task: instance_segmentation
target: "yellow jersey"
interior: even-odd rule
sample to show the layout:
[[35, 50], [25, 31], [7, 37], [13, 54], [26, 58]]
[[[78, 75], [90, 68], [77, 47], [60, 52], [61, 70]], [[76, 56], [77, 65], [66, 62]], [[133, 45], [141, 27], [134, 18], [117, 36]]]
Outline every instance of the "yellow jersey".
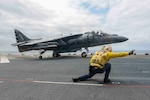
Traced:
[[98, 68], [102, 69], [106, 63], [111, 59], [109, 58], [123, 57], [129, 55], [129, 53], [127, 52], [120, 52], [116, 53], [107, 51], [97, 51], [92, 57], [90, 60], [90, 66], [94, 66]]

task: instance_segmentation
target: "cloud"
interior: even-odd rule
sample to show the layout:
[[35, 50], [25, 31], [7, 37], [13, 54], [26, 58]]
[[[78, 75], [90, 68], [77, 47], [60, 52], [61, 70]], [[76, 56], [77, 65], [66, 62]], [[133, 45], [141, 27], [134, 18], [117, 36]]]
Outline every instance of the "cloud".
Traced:
[[[149, 19], [150, 15], [149, 10], [150, 12], [150, 7], [148, 5], [150, 2], [149, 0], [144, 0], [146, 1], [142, 2], [139, 0], [131, 0], [133, 1], [127, 0], [123, 0], [114, 6], [112, 7], [108, 13], [106, 20], [106, 21], [103, 27], [106, 29], [107, 28], [111, 31], [117, 32], [126, 35], [130, 40], [126, 43], [130, 43], [127, 45], [132, 48], [133, 47], [137, 48], [138, 49], [143, 49], [143, 45], [147, 44], [147, 47], [149, 43], [150, 45], [150, 39], [149, 41], [150, 33], [149, 35], [150, 30], [149, 25], [150, 25], [150, 21]], [[150, 49], [150, 48], [145, 47], [147, 48], [145, 49]], [[136, 45], [139, 44], [141, 45]]]
[[[126, 42], [121, 45], [126, 45], [127, 50], [128, 49], [130, 48], [143, 49], [150, 49], [148, 46], [149, 43], [150, 45], [150, 39], [149, 41], [150, 33], [149, 35], [150, 29], [150, 21], [149, 19], [150, 15], [149, 10], [150, 12], [150, 6], [149, 8], [150, 1], [148, 0], [141, 2], [141, 0], [131, 0], [133, 1], [127, 0], [88, 0], [84, 0], [82, 4], [82, 6], [87, 7], [90, 13], [94, 13], [95, 15], [95, 12], [90, 9], [97, 9], [100, 11], [106, 9], [108, 10], [104, 13], [101, 14], [96, 12], [97, 16], [102, 16], [101, 23], [100, 22], [101, 28], [101, 29], [105, 31], [127, 36], [129, 39], [130, 40]], [[119, 45], [114, 47], [117, 49], [121, 48], [119, 46]], [[146, 48], [144, 47], [145, 45], [146, 47]], [[141, 45], [136, 45], [139, 44]]]
[[[63, 33], [65, 35], [72, 33], [74, 34], [81, 33], [88, 31], [96, 30], [100, 30], [126, 36], [130, 39], [124, 43], [119, 45], [115, 45], [115, 49], [120, 49], [120, 45], [125, 45], [126, 49], [134, 48], [139, 49], [143, 49], [146, 45], [146, 49], [150, 49], [149, 45], [150, 43], [150, 39], [149, 41], [150, 33], [149, 35], [150, 30], [149, 25], [150, 27], [150, 12], [149, 14], [150, 8], [149, 6], [150, 2], [149, 0], [140, 1], [142, 0], [107, 0], [44, 0], [46, 1], [40, 0], [1, 0], [0, 3], [0, 35], [1, 33], [0, 40], [0, 47], [6, 47], [2, 50], [12, 50], [10, 44], [15, 42], [14, 34], [13, 29], [19, 29], [28, 36], [32, 38], [47, 37], [54, 37], [59, 36]], [[11, 41], [6, 42], [7, 37]], [[4, 40], [6, 44], [2, 44]]]

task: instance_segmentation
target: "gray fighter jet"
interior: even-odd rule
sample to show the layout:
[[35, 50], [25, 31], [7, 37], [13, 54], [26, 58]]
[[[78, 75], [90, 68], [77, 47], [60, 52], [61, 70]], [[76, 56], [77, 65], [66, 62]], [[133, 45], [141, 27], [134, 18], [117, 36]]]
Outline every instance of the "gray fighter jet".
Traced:
[[23, 52], [33, 50], [40, 50], [39, 59], [42, 59], [42, 54], [46, 52], [48, 50], [53, 50], [53, 57], [57, 57], [60, 56], [60, 53], [73, 52], [75, 52], [84, 48], [86, 49], [86, 52], [82, 52], [81, 56], [83, 57], [87, 57], [88, 47], [91, 47], [101, 45], [115, 43], [123, 42], [129, 39], [123, 36], [119, 36], [116, 34], [111, 34], [105, 33], [101, 31], [100, 32], [96, 32], [92, 31], [93, 32], [87, 32], [83, 34], [79, 34], [67, 36], [55, 39], [50, 40], [46, 40], [39, 38], [41, 39], [31, 39], [26, 36], [18, 30], [16, 29], [14, 29], [15, 34], [17, 43], [11, 44], [14, 46], [18, 46], [18, 48], [19, 52]]

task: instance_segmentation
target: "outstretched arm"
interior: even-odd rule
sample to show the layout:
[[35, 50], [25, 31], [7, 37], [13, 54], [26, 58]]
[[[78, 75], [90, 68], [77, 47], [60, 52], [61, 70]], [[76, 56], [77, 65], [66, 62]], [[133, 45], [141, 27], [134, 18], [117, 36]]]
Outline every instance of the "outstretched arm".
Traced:
[[113, 58], [122, 57], [129, 55], [129, 52], [119, 52], [115, 53], [113, 52], [109, 52], [108, 55], [109, 58]]
[[108, 55], [110, 58], [123, 57], [128, 55], [132, 55], [133, 54], [135, 50], [133, 50], [129, 52], [120, 52], [116, 53], [112, 52], [109, 52]]

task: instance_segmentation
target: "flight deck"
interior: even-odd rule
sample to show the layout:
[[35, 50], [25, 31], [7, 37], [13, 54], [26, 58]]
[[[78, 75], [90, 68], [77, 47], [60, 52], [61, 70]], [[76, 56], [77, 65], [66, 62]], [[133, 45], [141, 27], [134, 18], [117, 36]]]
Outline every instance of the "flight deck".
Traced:
[[103, 80], [104, 74], [97, 74], [92, 78], [82, 82], [74, 83], [72, 81], [72, 77], [77, 77], [84, 74], [88, 72], [89, 61], [90, 57], [84, 58], [79, 57], [81, 56], [64, 56], [56, 58], [46, 57], [40, 60], [36, 57], [32, 56], [1, 55], [0, 58], [0, 97], [1, 100], [101, 100], [99, 99], [108, 100], [140, 100], [144, 99], [145, 100], [149, 100], [150, 96], [150, 55], [136, 55], [120, 58], [111, 59], [110, 62], [112, 64], [112, 68], [110, 76], [110, 79], [114, 81], [118, 81], [122, 84], [119, 85], [101, 84]]

